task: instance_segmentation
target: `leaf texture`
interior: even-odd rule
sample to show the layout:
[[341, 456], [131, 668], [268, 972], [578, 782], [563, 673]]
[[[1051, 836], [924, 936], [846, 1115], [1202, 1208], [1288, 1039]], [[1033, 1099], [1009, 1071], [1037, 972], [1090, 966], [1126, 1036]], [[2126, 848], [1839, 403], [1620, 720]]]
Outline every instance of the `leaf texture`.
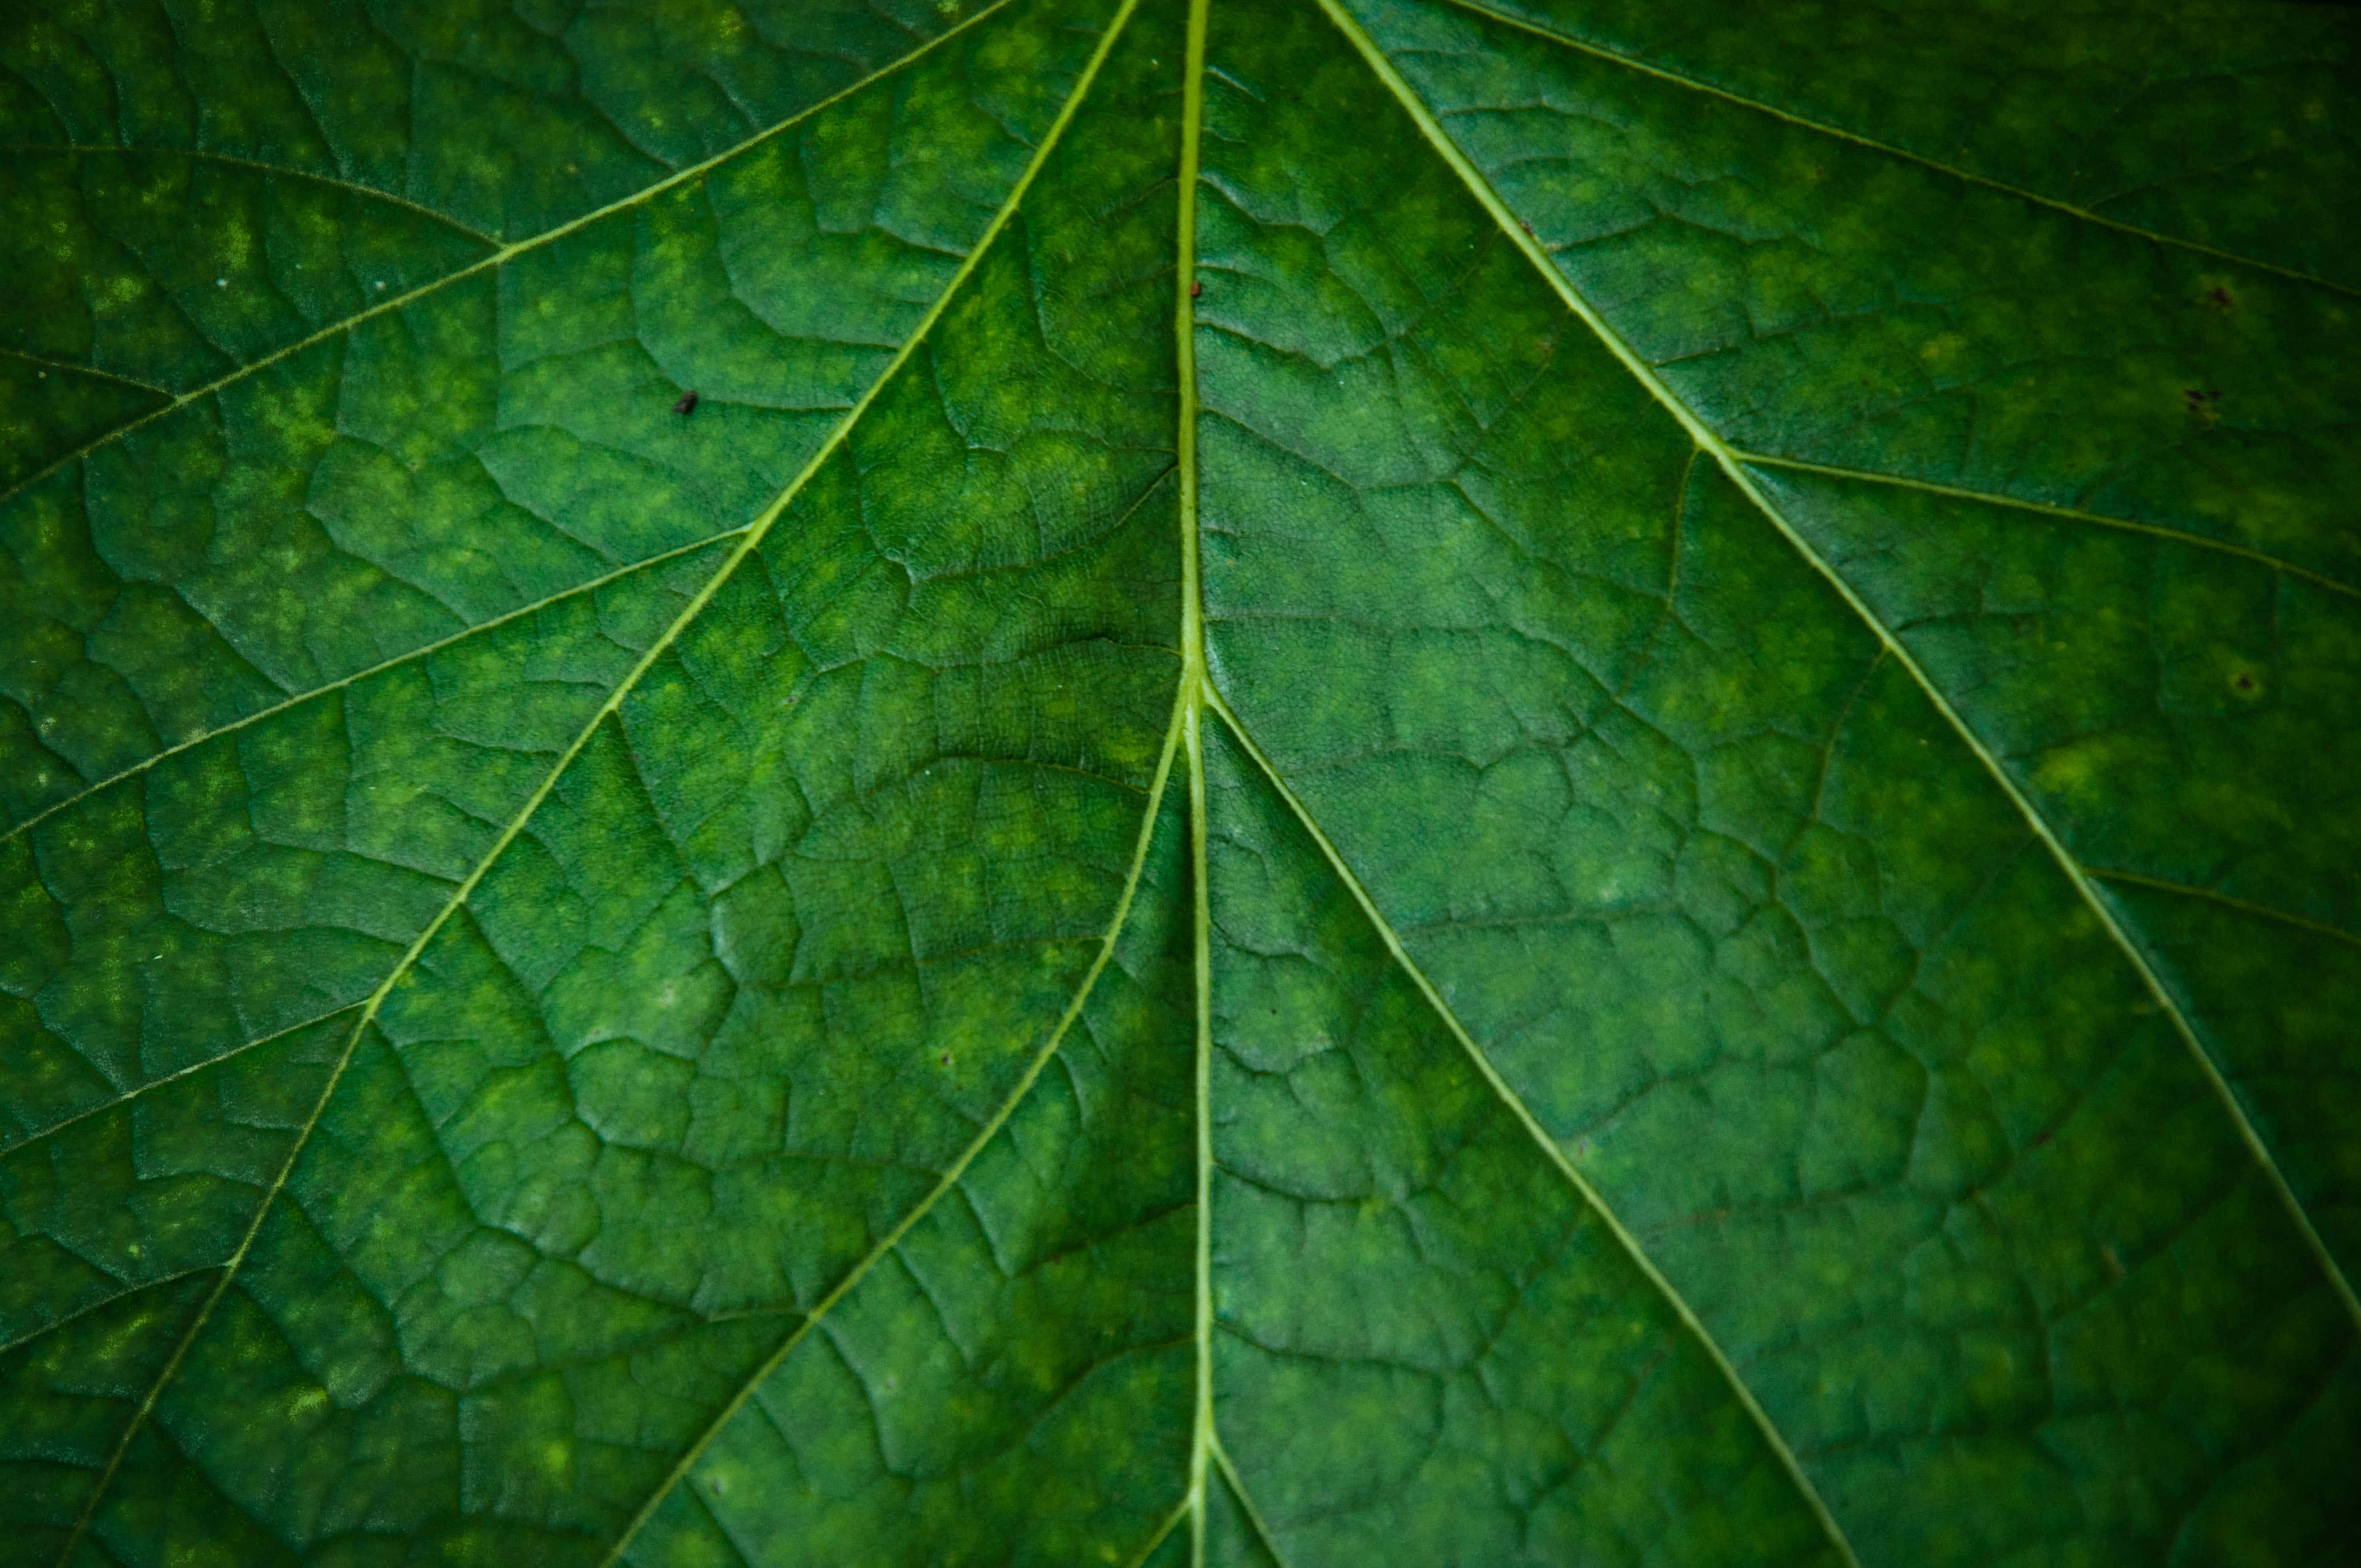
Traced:
[[749, 1568], [785, 1564], [2307, 1564], [2360, 1561], [2361, 1002], [2361, 291], [2349, 203], [2361, 28], [2329, 6], [1666, 8], [1605, 0], [854, 0], [426, 6], [24, 5], [0, 28], [0, 1563], [63, 1568], [468, 1563]]

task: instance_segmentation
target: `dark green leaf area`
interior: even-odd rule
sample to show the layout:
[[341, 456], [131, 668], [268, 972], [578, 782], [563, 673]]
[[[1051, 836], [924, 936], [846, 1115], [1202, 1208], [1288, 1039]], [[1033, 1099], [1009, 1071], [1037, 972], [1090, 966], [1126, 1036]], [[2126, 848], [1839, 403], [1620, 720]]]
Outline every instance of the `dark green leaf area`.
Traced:
[[360, 1001], [378, 984], [531, 796], [611, 688], [725, 556], [717, 546], [198, 744], [0, 845], [0, 894], [10, 913], [0, 1060], [10, 1145]]
[[0, 18], [0, 1568], [2273, 1568], [2361, 1563], [2361, 532], [2353, 148], [2361, 27], [2337, 7], [2182, 0], [2137, 12], [2011, 0], [1805, 8], [1575, 0], [23, 1]]

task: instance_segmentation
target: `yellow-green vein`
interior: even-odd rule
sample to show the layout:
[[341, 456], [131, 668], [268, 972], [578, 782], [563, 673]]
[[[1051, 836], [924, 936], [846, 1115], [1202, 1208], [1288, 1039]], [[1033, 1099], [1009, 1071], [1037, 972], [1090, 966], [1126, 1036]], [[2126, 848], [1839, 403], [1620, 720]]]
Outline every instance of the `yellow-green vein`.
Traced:
[[117, 1093], [25, 1135], [14, 1143], [0, 1146], [0, 1157], [4, 1157], [88, 1119], [122, 1106], [152, 1091], [221, 1065], [307, 1028], [313, 1027], [361, 1005], [358, 1001], [347, 1003], [237, 1045], [225, 1051]]
[[1191, 1515], [1193, 1499], [1185, 1493], [1167, 1516], [1155, 1532], [1126, 1563], [1126, 1568], [1142, 1568], [1179, 1525]]
[[341, 677], [289, 696], [282, 700], [170, 745], [133, 764], [57, 800], [0, 833], [0, 843], [32, 828], [79, 802], [149, 770], [167, 760], [222, 736], [256, 725], [284, 712], [397, 667], [427, 657], [582, 594], [594, 592], [624, 578], [741, 535], [751, 523], [707, 536], [633, 563], [460, 630]]
[[0, 146], [0, 153], [38, 153], [82, 156], [144, 156], [212, 162], [250, 170], [269, 176], [306, 181], [352, 192], [370, 200], [406, 209], [467, 236], [488, 247], [500, 246], [499, 236], [488, 234], [419, 202], [350, 181], [228, 154], [181, 147], [112, 146], [27, 143]]
[[1287, 1561], [1259, 1508], [1254, 1501], [1216, 1432], [1211, 1438], [1211, 1449], [1219, 1469], [1242, 1510], [1278, 1568], [1288, 1568]]
[[898, 350], [796, 476], [741, 537], [739, 543], [587, 721], [517, 813], [369, 996], [323, 1090], [213, 1289], [136, 1409], [68, 1537], [58, 1568], [71, 1563], [129, 1446], [233, 1281], [385, 999], [526, 825], [580, 751], [764, 537], [803, 487], [831, 458], [884, 389], [917, 351], [1017, 210], [1026, 193], [1071, 120], [1139, 0], [1124, 0], [1032, 158], [979, 238]]
[[1199, 177], [1209, 0], [1190, 0], [1183, 67], [1183, 110], [1178, 175], [1174, 313], [1178, 390], [1176, 451], [1180, 481], [1180, 504], [1183, 657], [1178, 696], [1183, 714], [1189, 780], [1194, 1028], [1193, 1087], [1196, 1226], [1193, 1270], [1194, 1400], [1187, 1490], [1192, 1568], [1203, 1568], [1205, 1546], [1205, 1486], [1213, 1429], [1210, 1185], [1212, 1164], [1210, 1117], [1211, 1025], [1210, 906], [1206, 878], [1208, 830], [1201, 726], [1205, 659], [1202, 616], [1196, 450], [1198, 396], [1194, 352], [1195, 198]]
[[107, 381], [138, 389], [158, 397], [168, 398], [172, 396], [169, 389], [133, 378], [6, 347], [0, 347], [0, 356], [41, 367], [44, 374], [50, 370]]
[[1492, 1090], [1554, 1167], [1598, 1216], [1713, 1361], [1845, 1562], [1856, 1568], [1859, 1563], [1842, 1530], [1783, 1436], [1701, 1320], [1499, 1072], [1427, 976], [1408, 953], [1396, 932], [1317, 819], [1288, 784], [1221, 695], [1210, 683], [1203, 696], [1312, 839], [1402, 971], [1409, 978]]
[[1009, 1093], [925, 1196], [818, 1301], [807, 1315], [752, 1372], [653, 1488], [600, 1561], [600, 1568], [612, 1568], [632, 1540], [760, 1387], [809, 1334], [961, 1179], [975, 1158], [996, 1137], [1057, 1053], [1113, 955], [1141, 880], [1188, 708], [1177, 700], [1142, 817], [1132, 862], [1098, 950], [1069, 1004]]
[[1441, 125], [1435, 115], [1337, 0], [1317, 1], [1511, 243], [1523, 252], [1539, 275], [1738, 487], [1806, 562], [1820, 575], [1891, 652], [2009, 799], [2068, 877], [2180, 1036], [2355, 1324], [2361, 1325], [2361, 1302], [2186, 1013], [2047, 819], [1880, 617], [1859, 594], [1801, 535], [1758, 486], [1737, 454], [1687, 406], [1574, 286]]
[[102, 447], [191, 403], [201, 400], [278, 362], [343, 334], [373, 318], [403, 308], [446, 287], [579, 231], [616, 213], [636, 207], [699, 177], [904, 68], [1000, 11], [1015, 0], [993, 0], [975, 14], [895, 60], [792, 115], [696, 164], [690, 165], [641, 190], [540, 234], [505, 245], [462, 268], [331, 323], [174, 398], [170, 401], [93, 439], [0, 493], [3, 503]]
[[2169, 527], [2077, 509], [1899, 476], [1732, 449], [1731, 455], [1741, 463], [1890, 487], [2017, 510], [2059, 521], [2076, 522], [2150, 536], [2174, 543], [2230, 554], [2305, 580], [2342, 595], [2361, 599], [2361, 588], [2250, 547]]
[[9, 1354], [82, 1319], [141, 1293], [159, 1288], [196, 1276], [208, 1273], [218, 1265], [181, 1269], [127, 1286], [88, 1302], [15, 1338], [0, 1342], [0, 1355]]
[[2284, 925], [2361, 949], [2361, 935], [2333, 925], [2207, 889], [2111, 868], [2088, 867], [2088, 873], [2100, 882], [2146, 889], [2198, 902], [2209, 903], [2254, 917]]

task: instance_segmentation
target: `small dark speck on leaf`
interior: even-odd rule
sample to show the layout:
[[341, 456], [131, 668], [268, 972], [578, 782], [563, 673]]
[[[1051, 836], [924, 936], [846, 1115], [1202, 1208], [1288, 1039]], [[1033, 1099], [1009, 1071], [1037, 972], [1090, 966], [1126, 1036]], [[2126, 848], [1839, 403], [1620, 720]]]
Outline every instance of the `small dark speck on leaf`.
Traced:
[[2234, 677], [2232, 684], [2236, 690], [2242, 693], [2248, 693], [2255, 689], [2256, 683], [2250, 674], [2241, 673]]
[[2215, 308], [2225, 311], [2235, 309], [2235, 301], [2226, 288], [2217, 285], [2209, 290], [2205, 297], [2207, 302]]
[[1202, 293], [1202, 284], [1201, 280], [1191, 280], [1189, 291], [1191, 299], [1200, 298]]
[[683, 416], [693, 414], [698, 405], [699, 396], [697, 391], [692, 389], [685, 392], [673, 406], [673, 411]]
[[1519, 222], [1521, 229], [1529, 236], [1533, 235], [1534, 231], [1530, 222], [1520, 218]]
[[941, 1066], [947, 1069], [952, 1065], [952, 1056], [949, 1053], [943, 1053], [939, 1058], [939, 1062]]

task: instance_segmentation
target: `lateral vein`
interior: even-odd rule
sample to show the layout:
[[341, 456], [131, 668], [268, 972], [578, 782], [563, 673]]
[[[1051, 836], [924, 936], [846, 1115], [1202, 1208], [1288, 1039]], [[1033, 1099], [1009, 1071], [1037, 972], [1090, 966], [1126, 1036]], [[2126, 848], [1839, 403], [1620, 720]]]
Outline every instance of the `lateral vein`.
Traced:
[[1473, 0], [1444, 0], [1454, 7], [1572, 50], [1825, 137], [1922, 167], [1938, 173], [2141, 239], [2276, 275], [2341, 294], [2361, 297], [2361, 290], [2301, 270], [2105, 216], [2094, 211], [1780, 108], [1766, 103], [1644, 61], [1634, 57], [1490, 8]]
[[268, 176], [306, 181], [343, 190], [372, 200], [405, 209], [454, 230], [489, 247], [500, 247], [501, 240], [433, 207], [403, 196], [341, 178], [201, 148], [163, 146], [115, 146], [61, 143], [21, 143], [0, 146], [0, 153], [38, 153], [80, 156], [142, 156], [185, 159], [247, 169]]
[[2182, 530], [2084, 510], [1884, 473], [1734, 449], [1730, 455], [1741, 463], [1874, 484], [2009, 509], [2057, 521], [2071, 521], [2155, 537], [2171, 543], [2233, 555], [2312, 583], [2342, 595], [2361, 599], [2361, 588], [2262, 551]]
[[1718, 465], [1806, 563], [1820, 575], [1884, 645], [2016, 807], [2132, 967], [2141, 982], [2173, 1025], [2356, 1325], [2361, 1327], [2361, 1302], [2188, 1015], [2056, 832], [1893, 631], [1844, 577], [1807, 543], [1756, 484], [1738, 455], [1686, 404], [1572, 284], [1390, 62], [1336, 0], [1317, 0], [1474, 196], [1565, 303]]
[[1265, 1519], [1245, 1485], [1216, 1431], [1211, 1437], [1210, 1445], [1215, 1462], [1249, 1522], [1278, 1568], [1289, 1568], [1288, 1563]]
[[67, 454], [0, 493], [2, 504], [107, 444], [298, 353], [346, 333], [372, 318], [406, 307], [453, 284], [563, 238], [615, 214], [646, 203], [772, 139], [882, 79], [898, 71], [1014, 3], [1010, 0], [993, 0], [972, 16], [848, 86], [717, 154], [636, 192], [540, 234], [502, 246], [465, 267], [340, 320], [175, 397], [170, 401], [111, 430]]
[[1400, 968], [1412, 982], [1497, 1096], [1561, 1176], [1575, 1189], [1710, 1357], [1850, 1568], [1860, 1566], [1843, 1532], [1784, 1439], [1712, 1334], [1591, 1183], [1576, 1168], [1475, 1039], [1416, 962], [1326, 832], [1250, 734], [1219, 691], [1207, 684], [1204, 703], [1218, 715], [1312, 840]]
[[2209, 889], [2112, 868], [2089, 867], [2089, 875], [2101, 882], [2137, 887], [2224, 907], [2247, 916], [2289, 926], [2361, 949], [2361, 935], [2336, 926], [2274, 907], [2241, 899]]
[[1132, 864], [1096, 956], [1054, 1028], [1002, 1103], [925, 1196], [840, 1278], [746, 1380], [653, 1489], [600, 1561], [600, 1568], [611, 1568], [661, 1504], [761, 1386], [810, 1333], [961, 1180], [974, 1159], [996, 1137], [1057, 1053], [1113, 955], [1140, 882], [1180, 737], [1183, 706], [1176, 703], [1137, 838]]
[[1, 844], [90, 797], [153, 768], [159, 763], [222, 736], [236, 732], [400, 666], [420, 660], [584, 594], [596, 592], [622, 579], [743, 534], [751, 524], [742, 524], [657, 554], [476, 623], [353, 673], [291, 695], [281, 700], [168, 746], [133, 764], [60, 798], [0, 833]]
[[325, 1022], [361, 1004], [358, 1001], [347, 1003], [254, 1038], [175, 1071], [132, 1087], [28, 1134], [12, 1144], [0, 1145], [0, 1157], [5, 1157], [93, 1117], [105, 1113], [157, 1090], [216, 1067], [299, 1032]]
[[1191, 1515], [1193, 1500], [1185, 1493], [1166, 1517], [1156, 1531], [1128, 1562], [1126, 1568], [1142, 1568], [1177, 1527]]

